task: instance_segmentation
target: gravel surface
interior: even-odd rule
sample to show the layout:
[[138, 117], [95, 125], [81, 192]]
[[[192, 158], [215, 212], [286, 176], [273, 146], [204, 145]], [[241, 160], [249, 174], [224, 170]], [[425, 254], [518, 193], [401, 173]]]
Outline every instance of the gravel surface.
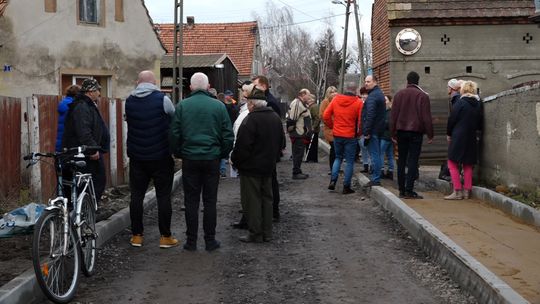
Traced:
[[[336, 193], [325, 190], [328, 180], [326, 159], [321, 157], [320, 163], [303, 165], [305, 172], [310, 174], [310, 178], [302, 181], [292, 180], [290, 174], [292, 165], [290, 161], [281, 162], [278, 168], [282, 199], [282, 222], [274, 224], [274, 241], [261, 244], [243, 244], [237, 239], [246, 232], [230, 228], [230, 224], [239, 218], [239, 179], [226, 178], [221, 180], [218, 201], [218, 219], [217, 236], [223, 247], [212, 253], [204, 252], [201, 230], [198, 252], [187, 252], [178, 247], [165, 250], [158, 248], [157, 214], [155, 208], [145, 213], [145, 242], [142, 248], [133, 248], [129, 244], [130, 231], [126, 230], [115, 237], [99, 252], [97, 272], [92, 278], [82, 278], [76, 299], [80, 303], [470, 303], [477, 303], [448, 277], [446, 272], [430, 260], [396, 221], [378, 205], [359, 191], [350, 195], [342, 195], [340, 182]], [[184, 240], [185, 223], [182, 210], [183, 194], [180, 188], [173, 196], [173, 232], [179, 239]]]

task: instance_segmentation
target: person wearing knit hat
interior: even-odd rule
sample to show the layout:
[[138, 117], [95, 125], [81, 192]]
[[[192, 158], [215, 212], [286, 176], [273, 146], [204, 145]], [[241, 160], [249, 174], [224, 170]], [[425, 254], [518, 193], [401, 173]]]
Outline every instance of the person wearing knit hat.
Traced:
[[82, 83], [80, 91], [69, 106], [69, 110], [65, 122], [64, 133], [62, 139], [62, 149], [67, 148], [71, 148], [83, 145], [96, 147], [97, 146], [102, 147], [98, 149], [87, 150], [86, 161], [86, 167], [81, 169], [81, 173], [91, 173], [93, 180], [96, 198], [99, 204], [106, 185], [106, 178], [103, 154], [108, 152], [110, 147], [110, 134], [107, 126], [101, 115], [97, 106], [100, 96], [101, 87], [96, 79], [86, 78]]

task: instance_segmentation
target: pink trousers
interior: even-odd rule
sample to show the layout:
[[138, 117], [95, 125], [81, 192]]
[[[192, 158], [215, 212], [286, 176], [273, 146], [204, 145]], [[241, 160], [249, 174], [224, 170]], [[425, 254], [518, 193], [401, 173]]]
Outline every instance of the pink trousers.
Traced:
[[472, 190], [472, 181], [473, 165], [462, 164], [464, 177], [464, 184], [462, 188], [459, 170], [458, 163], [454, 162], [455, 161], [448, 160], [448, 167], [450, 172], [453, 185], [455, 190], [460, 190], [463, 188], [466, 190]]

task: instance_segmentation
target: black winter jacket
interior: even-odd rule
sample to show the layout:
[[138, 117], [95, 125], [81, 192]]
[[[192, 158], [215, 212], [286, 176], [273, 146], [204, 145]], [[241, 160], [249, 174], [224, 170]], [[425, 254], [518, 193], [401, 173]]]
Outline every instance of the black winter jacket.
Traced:
[[476, 164], [478, 159], [477, 138], [477, 130], [482, 130], [482, 103], [473, 97], [462, 96], [454, 105], [447, 124], [447, 135], [452, 137], [448, 149], [448, 159], [458, 163], [469, 164]]
[[233, 164], [239, 171], [241, 175], [259, 177], [270, 177], [275, 169], [276, 161], [280, 158], [281, 146], [284, 137], [281, 120], [271, 107], [257, 108], [246, 116], [239, 129], [235, 145], [231, 156], [231, 160]]
[[[69, 111], [66, 120], [62, 143], [62, 148], [69, 148], [82, 145], [93, 146], [101, 146], [100, 152], [108, 152], [110, 139], [109, 131], [95, 104], [87, 95], [79, 94], [69, 106]], [[86, 154], [93, 154], [93, 151], [87, 151]]]

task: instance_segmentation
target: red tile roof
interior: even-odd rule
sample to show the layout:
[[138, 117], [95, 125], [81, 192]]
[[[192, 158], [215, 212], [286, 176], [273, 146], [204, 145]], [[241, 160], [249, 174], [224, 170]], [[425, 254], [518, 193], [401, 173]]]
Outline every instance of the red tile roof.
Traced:
[[[258, 26], [256, 21], [251, 22], [233, 23], [195, 23], [193, 28], [189, 28], [184, 23], [183, 34], [183, 50], [184, 54], [195, 54], [224, 53], [228, 55], [239, 70], [239, 76], [251, 75], [255, 47], [258, 35]], [[169, 53], [173, 52], [174, 30], [174, 24], [156, 24], [160, 34], [160, 38]]]

